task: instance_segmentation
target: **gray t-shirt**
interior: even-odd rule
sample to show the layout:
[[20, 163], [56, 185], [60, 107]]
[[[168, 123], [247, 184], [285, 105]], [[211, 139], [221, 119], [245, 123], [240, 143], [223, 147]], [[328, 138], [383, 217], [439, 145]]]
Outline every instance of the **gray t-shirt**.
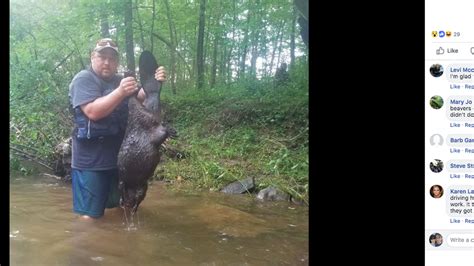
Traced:
[[[84, 139], [78, 140], [76, 134], [72, 134], [72, 162], [71, 167], [75, 169], [88, 170], [107, 170], [117, 168], [117, 156], [125, 133], [123, 129], [117, 136], [110, 136], [98, 139]], [[98, 98], [108, 94], [117, 88], [121, 82], [121, 77], [117, 75], [108, 80], [100, 79], [90, 68], [87, 70], [83, 70], [75, 76], [69, 86], [69, 97], [72, 108], [80, 108], [81, 105], [91, 102]], [[127, 109], [123, 111], [129, 111]]]

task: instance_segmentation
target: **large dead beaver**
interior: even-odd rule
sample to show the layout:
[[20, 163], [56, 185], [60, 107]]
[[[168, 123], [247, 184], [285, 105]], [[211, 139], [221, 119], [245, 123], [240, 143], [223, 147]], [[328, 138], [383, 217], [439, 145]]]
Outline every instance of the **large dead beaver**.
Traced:
[[160, 153], [159, 148], [169, 135], [168, 130], [162, 123], [160, 101], [160, 95], [161, 83], [154, 78], [155, 69], [159, 68], [155, 58], [149, 51], [144, 51], [139, 58], [139, 63], [140, 81], [146, 94], [146, 97], [143, 105], [134, 97], [130, 98], [129, 103], [129, 110], [128, 123], [124, 139], [118, 155], [119, 181], [119, 189], [121, 194], [120, 205], [127, 210], [134, 214], [138, 207], [145, 197], [148, 185], [148, 179], [153, 176], [154, 171], [160, 160]]

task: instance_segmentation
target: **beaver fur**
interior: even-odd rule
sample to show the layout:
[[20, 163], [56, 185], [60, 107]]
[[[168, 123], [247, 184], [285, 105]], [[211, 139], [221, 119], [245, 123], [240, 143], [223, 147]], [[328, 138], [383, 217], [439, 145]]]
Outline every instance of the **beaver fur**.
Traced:
[[133, 215], [138, 207], [145, 197], [148, 186], [148, 181], [153, 175], [156, 167], [160, 160], [160, 147], [169, 135], [169, 131], [167, 127], [162, 124], [160, 100], [161, 83], [154, 78], [155, 71], [158, 67], [156, 60], [150, 52], [144, 51], [141, 55], [139, 61], [140, 80], [146, 95], [146, 97], [142, 105], [135, 96], [129, 99], [129, 110], [128, 123], [123, 142], [120, 149], [118, 157], [119, 181], [119, 188], [121, 195], [120, 202], [120, 206], [130, 210]]

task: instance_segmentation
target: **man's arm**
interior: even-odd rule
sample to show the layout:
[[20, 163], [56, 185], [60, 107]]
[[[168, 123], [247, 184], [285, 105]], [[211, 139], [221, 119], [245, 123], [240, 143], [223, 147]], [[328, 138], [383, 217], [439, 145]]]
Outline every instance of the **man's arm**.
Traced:
[[98, 98], [91, 102], [81, 105], [81, 109], [88, 118], [94, 121], [96, 121], [107, 116], [112, 113], [115, 108], [127, 97], [132, 94], [136, 92], [137, 88], [137, 84], [135, 78], [131, 77], [126, 78], [122, 79], [118, 88], [110, 93], [104, 96]]

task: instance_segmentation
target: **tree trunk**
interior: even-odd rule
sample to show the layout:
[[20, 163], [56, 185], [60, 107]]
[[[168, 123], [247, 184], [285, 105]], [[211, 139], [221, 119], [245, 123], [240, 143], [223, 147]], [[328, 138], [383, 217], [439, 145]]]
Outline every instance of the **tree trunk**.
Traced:
[[283, 32], [282, 30], [284, 26], [284, 22], [282, 22], [280, 27], [278, 29], [278, 33], [276, 38], [273, 43], [273, 49], [271, 57], [270, 65], [269, 70], [269, 75], [271, 75], [273, 67], [274, 60], [276, 49], [277, 51], [278, 45], [278, 40], [281, 39], [282, 33]]
[[258, 57], [258, 44], [259, 34], [258, 25], [253, 34], [252, 42], [251, 57], [250, 63], [251, 61], [250, 69], [249, 73], [251, 78], [256, 78], [256, 61]]
[[295, 7], [293, 7], [293, 14], [291, 27], [290, 46], [290, 57], [291, 55], [290, 69], [292, 69], [295, 63], [295, 37], [296, 19], [297, 13]]
[[125, 13], [124, 17], [125, 31], [126, 56], [127, 60], [127, 66], [128, 70], [135, 71], [134, 45], [133, 40], [132, 16], [132, 0], [127, 0], [125, 3]]
[[252, 1], [249, 1], [249, 11], [247, 15], [247, 23], [244, 34], [244, 40], [242, 41], [243, 51], [241, 51], [242, 59], [240, 62], [239, 73], [239, 78], [241, 78], [245, 76], [245, 68], [246, 64], [245, 63], [247, 60], [247, 54], [249, 43], [250, 20], [253, 19], [253, 12], [254, 6], [252, 5]]
[[[239, 70], [239, 78], [243, 78], [245, 75], [246, 59], [248, 47], [248, 45], [249, 33], [248, 35], [250, 24], [250, 20], [252, 11], [251, 10], [253, 9], [250, 8], [247, 16], [246, 27], [244, 34], [244, 39], [242, 45], [243, 45], [243, 49], [240, 53], [242, 57], [241, 58]], [[251, 4], [251, 2], [248, 3]]]
[[[214, 34], [213, 33], [214, 38], [212, 56], [212, 62], [210, 78], [210, 87], [212, 88], [214, 87], [216, 83], [217, 72], [218, 66], [220, 69], [220, 65], [218, 63], [218, 47], [223, 45], [220, 44], [221, 40], [221, 13], [215, 11], [214, 20], [214, 26], [213, 30]], [[222, 0], [217, 3], [221, 6], [222, 6]], [[220, 52], [224, 54], [224, 51]]]
[[204, 71], [203, 73], [204, 68], [203, 47], [204, 39], [205, 17], [205, 10], [206, 0], [201, 0], [200, 3], [199, 25], [198, 33], [197, 50], [196, 62], [197, 70], [197, 89], [201, 89], [203, 87], [204, 83]]
[[281, 54], [283, 43], [283, 30], [282, 33], [280, 35], [280, 39], [278, 45], [278, 52], [276, 68], [278, 69], [280, 66], [280, 60]]
[[[178, 73], [176, 68], [178, 67], [178, 63], [176, 59], [177, 50], [176, 52], [176, 50], [178, 46], [178, 40], [177, 36], [176, 27], [174, 21], [171, 21], [172, 28], [174, 41], [174, 46], [175, 50], [173, 55], [172, 53], [173, 58], [171, 59], [173, 59], [175, 63], [172, 67], [174, 72], [174, 84], [176, 84], [177, 83], [178, 77], [176, 73]], [[176, 90], [174, 87], [173, 92], [177, 91]]]
[[[186, 49], [184, 54], [184, 58], [186, 58], [186, 60], [184, 60], [185, 64], [186, 67], [190, 69], [189, 73], [185, 77], [184, 79], [186, 80], [191, 79], [189, 80], [194, 80], [194, 78], [196, 71], [196, 67], [195, 63], [196, 59], [195, 55], [190, 51], [189, 50], [191, 49]], [[189, 36], [186, 34], [190, 34], [192, 33], [188, 33], [187, 27], [185, 27], [183, 31], [183, 35], [181, 36]], [[193, 34], [197, 32], [193, 31]]]
[[221, 51], [222, 51], [220, 55], [219, 73], [219, 83], [225, 83], [226, 71], [226, 65], [227, 51], [228, 50], [225, 44], [221, 44]]
[[[226, 56], [224, 56], [223, 62], [227, 62], [223, 73], [222, 74], [224, 77], [224, 83], [228, 84], [229, 83], [231, 82], [231, 77], [232, 57], [231, 57], [233, 52], [235, 35], [236, 13], [236, 1], [233, 1], [233, 5], [232, 12], [233, 10], [232, 29], [232, 41], [230, 41], [227, 52], [226, 51]], [[224, 39], [227, 40], [227, 39], [228, 38]]]
[[210, 87], [213, 88], [215, 84], [216, 79], [217, 63], [217, 56], [218, 40], [218, 34], [215, 34], [214, 39], [214, 47], [213, 51], [212, 60], [211, 76]]
[[[203, 62], [207, 62], [208, 61], [208, 57], [209, 43], [210, 43], [209, 38], [209, 32], [212, 27], [211, 24], [211, 20], [210, 16], [207, 20], [208, 24], [207, 31], [205, 31], [205, 36], [203, 46]], [[209, 76], [208, 69], [208, 65], [204, 63], [203, 64], [203, 75], [204, 77], [208, 77]]]
[[150, 50], [153, 55], [154, 45], [153, 39], [154, 23], [156, 14], [155, 5], [155, 0], [153, 0], [152, 3], [152, 17], [150, 33], [151, 48]]
[[[227, 75], [226, 84], [231, 83], [233, 79], [232, 78], [232, 72], [233, 74], [232, 65], [233, 67], [232, 59], [233, 45], [232, 43], [227, 54], [227, 60], [224, 61], [228, 62], [227, 64], [227, 72], [226, 70]], [[233, 64], [236, 66], [237, 66], [237, 63]]]
[[300, 34], [304, 43], [305, 43], [306, 47], [308, 47], [309, 39], [308, 23], [309, 15], [309, 1], [307, 0], [294, 0], [294, 4], [297, 8], [297, 10], [299, 15], [298, 22], [300, 26], [301, 30], [300, 29]]
[[175, 80], [176, 66], [176, 51], [175, 53], [176, 47], [175, 38], [174, 36], [172, 20], [168, 0], [164, 0], [164, 4], [165, 4], [168, 23], [170, 35], [170, 41], [171, 47], [170, 60], [171, 67], [170, 70], [170, 78], [171, 86], [173, 94], [176, 94]]
[[262, 27], [261, 18], [262, 20], [263, 15], [260, 11], [261, 7], [260, 2], [259, 0], [256, 0], [255, 3], [254, 9], [257, 10], [256, 15], [254, 21], [256, 21], [252, 31], [252, 40], [251, 47], [252, 45], [251, 55], [251, 59], [250, 74], [251, 78], [256, 78], [256, 61], [259, 55], [259, 46], [260, 30]]
[[252, 53], [251, 62], [250, 71], [250, 75], [252, 78], [256, 78], [256, 61], [258, 57], [258, 38], [257, 36], [255, 42], [252, 46], [252, 50], [251, 55]]
[[138, 6], [138, 0], [135, 0], [136, 16], [137, 23], [139, 28], [141, 44], [141, 48], [144, 49], [145, 49], [145, 45], [144, 34], [142, 22], [139, 15]]
[[103, 16], [100, 21], [101, 21], [101, 34], [102, 38], [108, 38], [110, 37], [109, 28], [108, 17], [107, 13], [104, 13]]

